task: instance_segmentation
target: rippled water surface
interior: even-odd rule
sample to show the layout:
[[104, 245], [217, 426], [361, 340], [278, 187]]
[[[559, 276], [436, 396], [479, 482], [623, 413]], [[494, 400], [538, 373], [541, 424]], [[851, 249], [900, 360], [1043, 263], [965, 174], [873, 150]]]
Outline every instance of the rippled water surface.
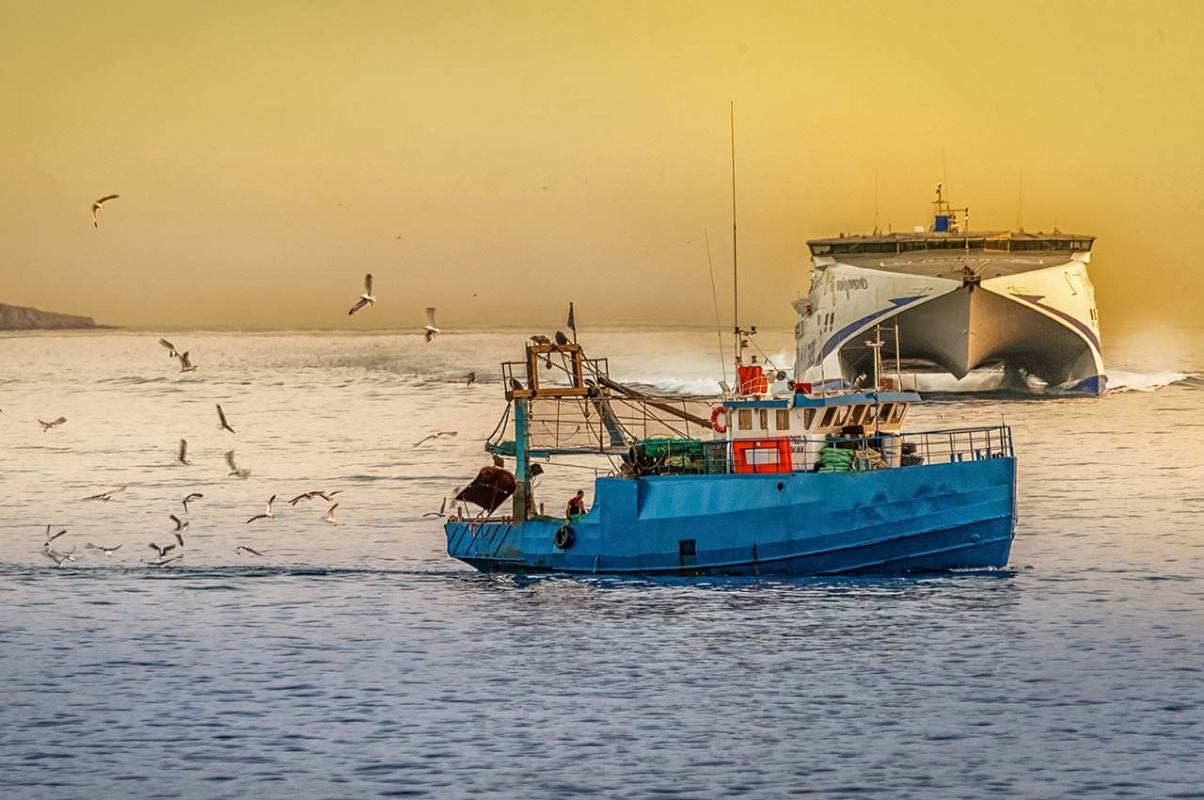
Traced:
[[[439, 520], [422, 517], [487, 461], [481, 446], [504, 406], [496, 362], [519, 354], [521, 333], [447, 334], [428, 347], [416, 335], [172, 334], [201, 369], [180, 376], [152, 333], [0, 336], [0, 797], [694, 797], [811, 795], [825, 797], [1202, 797], [1204, 758], [1204, 330], [1159, 334], [1118, 333], [1106, 344], [1115, 383], [1131, 387], [1098, 399], [934, 398], [910, 418], [911, 429], [1006, 420], [1013, 425], [1020, 458], [1020, 521], [1010, 569], [1002, 573], [845, 580], [621, 580], [482, 576], [446, 558]], [[719, 374], [706, 332], [646, 331], [585, 336], [590, 351], [610, 356], [612, 376], [676, 390], [707, 389]], [[182, 560], [149, 568], [150, 542], [168, 545], [185, 493], [206, 495], [191, 507]], [[589, 472], [552, 469], [540, 496], [559, 506], [578, 485], [590, 489]], [[324, 523], [325, 502], [282, 502], [312, 488], [338, 492], [337, 525]], [[46, 524], [68, 531], [54, 545], [78, 558], [58, 568], [41, 554]], [[231, 448], [252, 476], [227, 479], [223, 454]], [[276, 493], [276, 519], [246, 523]], [[237, 434], [218, 431], [214, 404], [222, 403]], [[179, 438], [189, 440], [191, 466], [173, 464]], [[69, 422], [45, 434], [36, 421], [61, 415]], [[788, 336], [763, 341], [771, 355], [788, 350]], [[84, 548], [88, 542], [122, 548], [109, 557]], [[81, 498], [124, 486], [108, 503]], [[457, 431], [417, 447], [413, 443], [434, 431]], [[264, 556], [236, 555], [238, 544]]]

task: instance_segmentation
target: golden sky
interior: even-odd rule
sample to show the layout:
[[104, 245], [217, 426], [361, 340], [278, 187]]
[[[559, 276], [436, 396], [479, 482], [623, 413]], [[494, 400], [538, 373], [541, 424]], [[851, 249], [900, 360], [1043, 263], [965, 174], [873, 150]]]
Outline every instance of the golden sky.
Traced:
[[[971, 207], [974, 228], [1013, 228], [1023, 174], [1022, 225], [1098, 235], [1093, 271], [1104, 327], [1145, 322], [1197, 323], [1204, 283], [1195, 240], [1204, 215], [1204, 2], [797, 2], [789, 3], [137, 2], [9, 2], [0, 27], [0, 302], [85, 314], [112, 324], [160, 327], [400, 327], [420, 325], [423, 305], [438, 305], [444, 327], [490, 324], [557, 325], [573, 299], [582, 325], [621, 322], [713, 324], [704, 240], [708, 229], [725, 315], [730, 307], [729, 99], [736, 102], [742, 320], [768, 326], [793, 324], [789, 302], [808, 285], [805, 239], [873, 228], [876, 180], [882, 229], [926, 224], [933, 185], [944, 175], [954, 203]], [[376, 274], [378, 305], [349, 321], [345, 314], [368, 270]], [[88, 220], [90, 200], [110, 192], [122, 195], [102, 210], [99, 231]]]

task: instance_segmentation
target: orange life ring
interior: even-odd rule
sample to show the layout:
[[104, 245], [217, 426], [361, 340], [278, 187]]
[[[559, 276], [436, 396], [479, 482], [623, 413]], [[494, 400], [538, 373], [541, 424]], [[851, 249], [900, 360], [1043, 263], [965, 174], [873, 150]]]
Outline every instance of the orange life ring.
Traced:
[[[728, 414], [728, 410], [722, 406], [717, 406], [712, 411], [710, 418], [712, 429], [716, 432], [721, 434], [727, 432]], [[724, 418], [722, 424], [718, 420], [721, 415]]]

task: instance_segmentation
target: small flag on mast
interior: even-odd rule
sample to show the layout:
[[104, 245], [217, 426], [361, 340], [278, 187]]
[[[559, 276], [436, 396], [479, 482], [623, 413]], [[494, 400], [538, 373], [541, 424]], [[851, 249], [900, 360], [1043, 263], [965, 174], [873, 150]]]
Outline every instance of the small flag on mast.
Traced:
[[577, 335], [575, 320], [575, 316], [573, 303], [571, 301], [567, 319], [567, 326], [572, 330], [574, 343], [576, 343]]

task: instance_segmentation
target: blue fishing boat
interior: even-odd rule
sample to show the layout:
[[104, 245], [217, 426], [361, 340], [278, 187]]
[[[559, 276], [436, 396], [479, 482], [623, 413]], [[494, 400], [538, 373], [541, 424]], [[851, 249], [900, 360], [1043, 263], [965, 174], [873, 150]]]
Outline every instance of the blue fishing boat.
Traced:
[[[908, 410], [922, 399], [879, 376], [881, 364], [876, 358], [873, 389], [830, 393], [798, 383], [775, 395], [770, 384], [777, 377], [739, 357], [738, 386], [713, 399], [654, 396], [610, 379], [606, 360], [588, 358], [578, 344], [559, 338], [528, 343], [524, 361], [502, 364], [508, 403], [504, 418], [486, 446], [495, 461], [456, 497], [457, 506], [445, 524], [448, 554], [482, 571], [670, 575], [729, 574], [835, 574], [997, 568], [1006, 566], [1015, 530], [1017, 466], [1008, 425], [903, 432]], [[595, 480], [592, 506], [584, 514], [544, 514], [532, 491], [546, 464], [588, 456], [607, 460]]]

